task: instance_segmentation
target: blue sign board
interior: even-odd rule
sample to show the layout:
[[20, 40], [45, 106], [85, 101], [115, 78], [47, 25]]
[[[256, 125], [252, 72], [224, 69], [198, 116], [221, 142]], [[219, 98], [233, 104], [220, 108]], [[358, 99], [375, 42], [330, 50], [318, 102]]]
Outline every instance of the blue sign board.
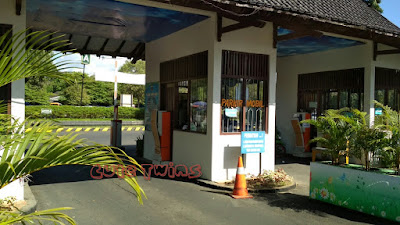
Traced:
[[226, 110], [225, 108], [225, 115], [228, 117], [234, 118], [238, 117], [238, 110], [235, 108], [231, 109], [227, 108]]
[[244, 131], [242, 132], [241, 133], [241, 154], [254, 153], [261, 153], [265, 152], [265, 131]]
[[375, 115], [382, 115], [383, 109], [381, 108], [375, 108]]

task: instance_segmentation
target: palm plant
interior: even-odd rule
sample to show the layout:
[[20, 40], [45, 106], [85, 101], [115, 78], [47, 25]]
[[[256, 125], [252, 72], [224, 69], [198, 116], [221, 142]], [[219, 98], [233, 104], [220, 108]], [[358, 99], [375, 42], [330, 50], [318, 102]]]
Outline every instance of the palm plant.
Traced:
[[[47, 132], [56, 128], [50, 123], [45, 123], [24, 127], [25, 123], [8, 117], [9, 123], [0, 123], [0, 189], [18, 179], [24, 178], [33, 172], [47, 168], [63, 165], [99, 165], [104, 166], [135, 165], [141, 173], [140, 165], [132, 158], [127, 155], [122, 151], [115, 152], [113, 148], [94, 144], [90, 144], [74, 135], [59, 136], [55, 133]], [[0, 37], [0, 44], [3, 48], [0, 52], [0, 87], [17, 80], [33, 76], [60, 76], [58, 71], [69, 67], [69, 63], [62, 59], [64, 52], [60, 52], [55, 55], [51, 55], [53, 51], [68, 45], [67, 41], [64, 41], [58, 36], [44, 32], [33, 32], [25, 37], [25, 31], [16, 34], [9, 38], [9, 33]], [[68, 208], [59, 208], [26, 215], [7, 211], [0, 211], [0, 224], [29, 223], [42, 220], [46, 220], [61, 224], [75, 224], [74, 220], [65, 214], [57, 212]], [[139, 202], [142, 203], [142, 197], [144, 193], [133, 176], [124, 176], [124, 180], [133, 188]], [[34, 47], [48, 51], [36, 51]], [[123, 175], [123, 171], [116, 171], [118, 175]], [[27, 127], [31, 132], [24, 132]]]
[[380, 103], [376, 102], [377, 107], [383, 108], [383, 115], [377, 118], [380, 124], [378, 126], [384, 129], [388, 132], [387, 139], [386, 147], [382, 148], [382, 156], [385, 160], [388, 165], [394, 165], [398, 175], [400, 175], [400, 113], [394, 110], [387, 106], [385, 106]]
[[386, 140], [385, 138], [386, 134], [379, 126], [374, 125], [370, 127], [368, 120], [368, 116], [366, 112], [362, 112], [357, 109], [352, 109], [344, 108], [340, 110], [338, 112], [337, 118], [343, 121], [349, 125], [349, 134], [350, 132], [349, 144], [350, 154], [364, 161], [366, 170], [370, 170], [371, 159], [371, 155], [375, 155], [378, 151], [383, 149], [386, 144]]
[[301, 123], [308, 123], [315, 126], [322, 134], [322, 137], [317, 137], [311, 140], [310, 143], [314, 143], [316, 142], [320, 143], [323, 147], [327, 148], [327, 153], [331, 156], [332, 164], [338, 164], [341, 151], [345, 150], [347, 146], [347, 141], [349, 140], [351, 133], [350, 127], [348, 123], [341, 119], [340, 110], [327, 110], [324, 116], [317, 117], [317, 120], [306, 120]]

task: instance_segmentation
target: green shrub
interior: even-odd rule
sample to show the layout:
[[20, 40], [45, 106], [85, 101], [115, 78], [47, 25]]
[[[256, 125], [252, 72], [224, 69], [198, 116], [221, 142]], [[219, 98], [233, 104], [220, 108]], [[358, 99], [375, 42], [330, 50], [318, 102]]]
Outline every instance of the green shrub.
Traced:
[[[27, 118], [35, 119], [42, 118], [88, 118], [92, 119], [109, 118], [113, 118], [114, 107], [90, 107], [70, 106], [66, 105], [60, 106], [40, 105], [38, 106], [25, 106], [25, 114]], [[125, 107], [119, 107], [119, 118], [128, 119], [144, 119], [144, 109], [131, 108]], [[41, 109], [52, 109], [52, 115], [47, 115], [41, 114]]]

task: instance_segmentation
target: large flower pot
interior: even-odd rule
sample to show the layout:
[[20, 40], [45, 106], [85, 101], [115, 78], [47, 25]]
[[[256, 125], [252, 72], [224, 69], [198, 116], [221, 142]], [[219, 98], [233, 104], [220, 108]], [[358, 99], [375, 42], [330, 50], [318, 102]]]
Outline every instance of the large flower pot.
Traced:
[[358, 169], [354, 169], [314, 162], [310, 163], [310, 198], [351, 209], [368, 214], [400, 222], [400, 177], [374, 172], [369, 172]]

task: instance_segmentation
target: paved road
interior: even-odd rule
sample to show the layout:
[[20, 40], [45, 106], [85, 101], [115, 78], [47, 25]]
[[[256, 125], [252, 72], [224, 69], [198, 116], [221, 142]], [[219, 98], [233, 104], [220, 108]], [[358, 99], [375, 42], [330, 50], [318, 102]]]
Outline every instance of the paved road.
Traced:
[[[104, 131], [102, 130], [107, 127], [100, 127], [99, 131], [95, 131], [95, 127], [83, 127], [77, 131], [77, 127], [71, 128], [74, 130], [67, 132], [70, 127], [65, 127], [62, 131], [58, 132], [60, 135], [64, 135], [69, 134], [72, 132], [79, 135], [78, 138], [79, 139], [83, 138], [89, 141], [104, 145], [110, 145], [110, 130]], [[136, 148], [136, 141], [138, 137], [142, 137], [144, 133], [144, 127], [140, 126], [127, 126], [122, 132], [122, 138], [121, 142], [125, 149], [128, 154], [132, 155]], [[90, 131], [86, 129], [91, 128]]]
[[69, 206], [75, 209], [68, 212], [79, 224], [88, 225], [116, 224], [120, 225], [143, 224], [227, 224], [231, 225], [258, 224], [389, 224], [392, 222], [370, 216], [322, 203], [308, 200], [307, 182], [303, 181], [307, 176], [302, 177], [309, 169], [308, 165], [294, 162], [286, 162], [277, 167], [283, 167], [289, 174], [295, 174], [295, 178], [301, 180], [297, 189], [284, 193], [255, 195], [254, 199], [240, 200], [235, 200], [228, 196], [226, 191], [216, 190], [201, 186], [195, 183], [157, 178], [153, 178], [149, 181], [145, 181], [142, 177], [138, 177], [139, 183], [149, 198], [144, 201], [144, 205], [139, 205], [131, 189], [123, 180], [116, 178], [97, 180], [92, 180], [89, 175], [89, 167], [74, 166], [54, 168], [34, 174], [32, 190], [38, 201], [38, 210], [58, 207]]

